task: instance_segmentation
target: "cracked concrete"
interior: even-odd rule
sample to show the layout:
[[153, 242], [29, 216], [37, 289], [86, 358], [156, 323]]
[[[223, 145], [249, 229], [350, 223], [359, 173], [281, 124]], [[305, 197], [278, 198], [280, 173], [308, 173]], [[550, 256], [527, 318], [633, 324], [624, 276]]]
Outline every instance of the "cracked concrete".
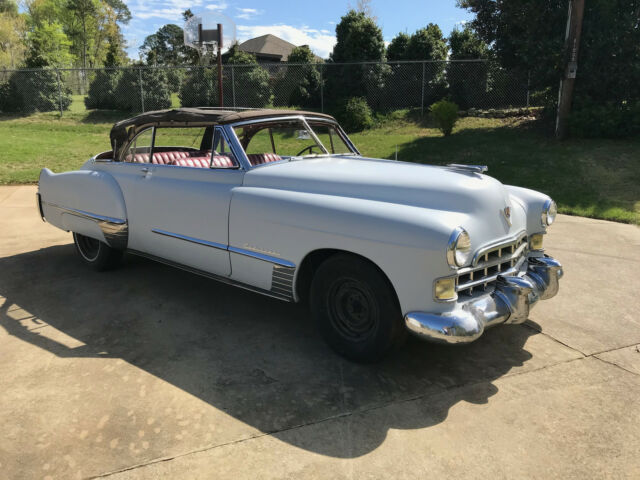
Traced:
[[142, 259], [128, 257], [121, 269], [101, 275], [86, 270], [75, 257], [70, 236], [40, 221], [35, 210], [34, 187], [0, 187], [0, 408], [0, 470], [5, 478], [351, 478], [498, 477], [637, 478], [640, 474], [640, 404], [640, 328], [637, 268], [640, 262], [640, 230], [633, 226], [561, 215], [546, 240], [548, 249], [567, 267], [559, 296], [538, 305], [525, 325], [496, 327], [472, 345], [454, 348], [409, 341], [405, 349], [377, 366], [354, 365], [335, 356], [316, 334], [305, 309], [219, 284]]

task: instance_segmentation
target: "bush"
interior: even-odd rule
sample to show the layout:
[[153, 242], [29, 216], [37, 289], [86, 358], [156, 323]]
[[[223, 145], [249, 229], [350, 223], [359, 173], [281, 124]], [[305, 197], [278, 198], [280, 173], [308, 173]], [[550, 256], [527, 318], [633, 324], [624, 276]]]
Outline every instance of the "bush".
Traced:
[[84, 100], [87, 109], [118, 109], [118, 104], [116, 94], [116, 89], [121, 75], [118, 70], [99, 70], [90, 84], [87, 96]]
[[67, 110], [71, 103], [71, 90], [63, 85], [59, 87], [56, 71], [43, 69], [30, 71], [17, 71], [12, 74], [8, 81], [0, 86], [0, 111], [9, 112], [32, 113], [38, 111], [42, 112], [59, 111], [62, 102], [62, 109]]
[[372, 127], [374, 123], [371, 110], [365, 98], [361, 97], [353, 97], [348, 99], [344, 105], [339, 111], [337, 116], [343, 128], [348, 132], [358, 132]]
[[144, 110], [147, 111], [169, 108], [171, 105], [171, 98], [166, 74], [163, 70], [151, 68], [139, 70], [138, 68], [125, 70], [119, 78], [115, 91], [117, 109], [130, 112], [142, 112], [140, 76], [142, 77], [142, 90], [144, 93]]
[[569, 131], [572, 136], [588, 138], [598, 137], [619, 138], [640, 135], [640, 102], [633, 104], [626, 104], [618, 105], [610, 103], [602, 105], [589, 104], [585, 104], [574, 109], [568, 118]]
[[431, 105], [430, 110], [439, 128], [445, 136], [450, 135], [458, 119], [458, 106], [453, 102], [443, 99]]
[[170, 92], [177, 92], [180, 90], [183, 79], [185, 75], [183, 70], [179, 68], [170, 68], [166, 71]]
[[263, 68], [258, 65], [242, 65], [238, 64], [234, 66], [236, 104], [242, 107], [262, 108], [270, 104], [273, 99], [269, 73]]
[[184, 78], [180, 87], [179, 94], [180, 103], [182, 107], [219, 106], [218, 97], [218, 91], [217, 68], [194, 68], [188, 72]]

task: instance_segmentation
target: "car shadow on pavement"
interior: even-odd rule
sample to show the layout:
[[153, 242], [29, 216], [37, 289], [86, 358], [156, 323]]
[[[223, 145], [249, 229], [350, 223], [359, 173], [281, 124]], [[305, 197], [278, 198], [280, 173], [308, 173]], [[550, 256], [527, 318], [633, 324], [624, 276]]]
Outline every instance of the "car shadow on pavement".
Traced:
[[[485, 404], [498, 390], [492, 382], [524, 364], [532, 355], [523, 348], [529, 337], [539, 333], [528, 326], [499, 327], [487, 332], [479, 341], [464, 347], [438, 346], [410, 339], [404, 348], [376, 365], [357, 365], [334, 355], [316, 332], [305, 307], [284, 303], [130, 255], [118, 270], [99, 274], [89, 270], [76, 259], [72, 245], [61, 245], [0, 259], [0, 310], [0, 325], [8, 334], [63, 358], [119, 358], [181, 389], [254, 428], [299, 447], [332, 457], [353, 458], [374, 451], [384, 440], [389, 429], [419, 429], [445, 422], [450, 408], [460, 401]], [[344, 427], [345, 418], [354, 425], [347, 434], [306, 434], [297, 426], [325, 424], [327, 433]], [[425, 399], [420, 408], [394, 409], [390, 415], [384, 407], [417, 398]], [[362, 412], [369, 412], [365, 426], [355, 423]], [[113, 388], [128, 388], [122, 384]]]

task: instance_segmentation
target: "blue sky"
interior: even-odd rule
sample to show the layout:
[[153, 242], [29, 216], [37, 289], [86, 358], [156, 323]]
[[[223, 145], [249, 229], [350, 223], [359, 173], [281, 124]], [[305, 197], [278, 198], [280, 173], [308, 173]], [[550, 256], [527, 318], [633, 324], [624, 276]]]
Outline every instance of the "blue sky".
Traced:
[[[331, 51], [335, 40], [335, 25], [356, 1], [320, 0], [287, 1], [283, 0], [260, 1], [256, 0], [130, 0], [126, 2], [132, 12], [132, 21], [122, 29], [129, 46], [128, 50], [130, 58], [139, 59], [138, 49], [146, 36], [153, 33], [164, 24], [173, 23], [182, 26], [181, 12], [190, 7], [195, 13], [218, 12], [227, 16], [236, 24], [237, 38], [240, 42], [251, 38], [269, 33], [276, 35], [297, 45], [308, 44], [317, 55], [326, 58]], [[457, 8], [455, 0], [372, 0], [371, 7], [383, 32], [384, 39], [388, 42], [400, 31], [411, 33], [431, 22], [438, 24], [446, 36], [454, 27], [471, 19], [471, 15], [464, 10]]]

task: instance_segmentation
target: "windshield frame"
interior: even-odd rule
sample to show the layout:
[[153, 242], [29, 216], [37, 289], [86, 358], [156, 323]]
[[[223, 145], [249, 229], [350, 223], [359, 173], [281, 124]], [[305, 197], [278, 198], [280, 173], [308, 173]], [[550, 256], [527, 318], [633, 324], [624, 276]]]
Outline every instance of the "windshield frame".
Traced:
[[[288, 162], [296, 159], [315, 158], [336, 155], [342, 156], [349, 155], [360, 156], [360, 153], [340, 126], [337, 121], [321, 117], [297, 115], [255, 119], [237, 122], [225, 125], [228, 135], [232, 141], [242, 153], [242, 163], [244, 168], [248, 170], [284, 162]], [[309, 132], [313, 139], [324, 152], [321, 154], [311, 154], [298, 157], [294, 156], [287, 157], [279, 161], [256, 165], [251, 165], [241, 142], [236, 133], [235, 128], [247, 125], [260, 123], [264, 124], [273, 123], [295, 120], [300, 121]], [[328, 124], [335, 128], [336, 132], [352, 153], [331, 154], [325, 145], [321, 142], [316, 133], [308, 122]]]

